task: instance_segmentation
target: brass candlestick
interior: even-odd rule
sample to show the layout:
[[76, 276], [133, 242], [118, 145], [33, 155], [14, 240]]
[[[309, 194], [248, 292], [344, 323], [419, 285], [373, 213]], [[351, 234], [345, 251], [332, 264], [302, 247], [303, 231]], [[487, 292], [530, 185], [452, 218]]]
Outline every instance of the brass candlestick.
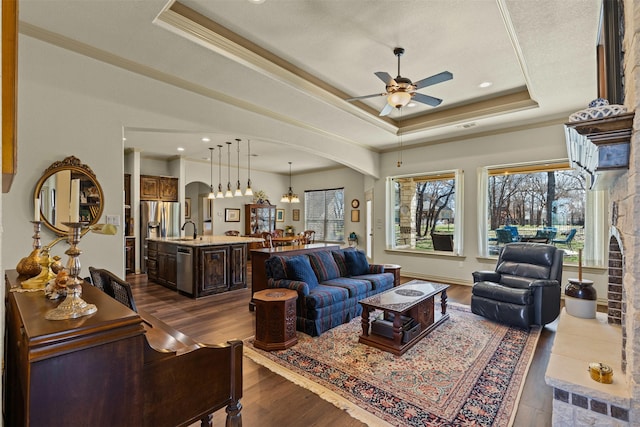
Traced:
[[80, 298], [82, 291], [81, 284], [83, 280], [78, 277], [81, 269], [79, 256], [82, 252], [77, 246], [80, 241], [82, 228], [86, 227], [87, 223], [77, 222], [62, 223], [69, 228], [69, 234], [68, 241], [71, 247], [64, 253], [70, 256], [66, 267], [68, 268], [70, 277], [66, 287], [66, 298], [58, 307], [46, 313], [45, 318], [49, 320], [63, 320], [76, 318], [97, 312], [97, 307], [93, 304], [89, 304]]

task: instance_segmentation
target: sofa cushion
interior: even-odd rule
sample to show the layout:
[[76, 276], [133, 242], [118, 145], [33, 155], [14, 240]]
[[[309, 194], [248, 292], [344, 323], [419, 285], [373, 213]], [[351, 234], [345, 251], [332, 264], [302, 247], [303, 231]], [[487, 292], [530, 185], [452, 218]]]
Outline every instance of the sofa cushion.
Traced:
[[502, 275], [500, 279], [500, 284], [510, 287], [515, 288], [524, 289], [528, 289], [533, 279], [525, 277], [516, 276], [508, 275]]
[[333, 305], [349, 299], [349, 290], [335, 286], [327, 286], [320, 284], [308, 293], [310, 295], [305, 296], [303, 302], [308, 309], [325, 307]]
[[322, 282], [333, 279], [340, 276], [340, 271], [330, 251], [319, 251], [319, 252], [308, 253], [309, 260], [319, 282]]
[[378, 293], [382, 291], [390, 289], [393, 287], [395, 279], [393, 273], [380, 273], [376, 274], [368, 274], [350, 277], [353, 279], [358, 279], [370, 281], [372, 285], [372, 289]]
[[349, 271], [349, 276], [356, 276], [369, 273], [369, 265], [365, 254], [361, 251], [349, 251], [344, 253], [346, 264]]
[[310, 290], [317, 286], [319, 283], [307, 256], [303, 255], [299, 255], [290, 258], [286, 260], [286, 275], [288, 279], [304, 282], [309, 285]]
[[496, 271], [502, 275], [507, 275], [525, 277], [536, 279], [549, 279], [551, 267], [549, 266], [515, 262], [511, 261], [503, 261], [497, 266]]
[[344, 277], [338, 277], [333, 279], [322, 282], [323, 285], [340, 287], [349, 290], [349, 297], [355, 297], [364, 298], [372, 288], [372, 285], [370, 281]]

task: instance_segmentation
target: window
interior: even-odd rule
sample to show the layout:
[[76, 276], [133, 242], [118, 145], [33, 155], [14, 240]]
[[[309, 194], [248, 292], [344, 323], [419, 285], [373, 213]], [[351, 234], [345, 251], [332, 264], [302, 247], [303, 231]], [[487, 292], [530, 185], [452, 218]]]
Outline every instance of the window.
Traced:
[[387, 246], [391, 249], [432, 252], [436, 251], [462, 253], [461, 225], [456, 220], [462, 218], [461, 207], [462, 193], [460, 185], [462, 183], [461, 170], [388, 177], [389, 205], [390, 211], [388, 216], [390, 220]]
[[602, 217], [602, 213], [597, 213], [588, 207], [596, 206], [597, 192], [589, 192], [587, 179], [581, 172], [570, 168], [567, 162], [556, 161], [536, 164], [488, 167], [484, 169], [480, 182], [484, 189], [480, 194], [486, 194], [480, 212], [485, 215], [479, 222], [481, 233], [481, 252], [485, 255], [497, 255], [500, 247], [509, 242], [524, 241], [553, 244], [565, 251], [565, 262], [577, 262], [579, 250], [584, 250], [591, 265], [597, 265], [602, 256], [597, 244], [599, 239], [590, 238], [602, 233], [602, 227], [597, 225]]
[[344, 241], [344, 188], [320, 190], [305, 191], [305, 230], [315, 230], [316, 241], [322, 241], [335, 242]]

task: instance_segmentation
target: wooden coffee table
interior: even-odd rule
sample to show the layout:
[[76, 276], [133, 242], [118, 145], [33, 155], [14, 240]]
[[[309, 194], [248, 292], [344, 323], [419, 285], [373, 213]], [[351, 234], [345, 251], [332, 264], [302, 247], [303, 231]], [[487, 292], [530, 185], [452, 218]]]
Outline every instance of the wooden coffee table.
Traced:
[[[362, 335], [358, 338], [360, 342], [397, 355], [402, 355], [410, 348], [440, 324], [450, 317], [446, 312], [447, 302], [446, 290], [448, 285], [434, 283], [418, 280], [414, 280], [384, 292], [359, 301], [363, 308], [362, 317]], [[382, 310], [385, 318], [393, 317], [392, 338], [371, 332], [370, 312], [375, 310]], [[408, 317], [414, 320], [413, 324], [420, 327], [412, 327], [412, 333], [408, 339], [403, 340], [403, 322]], [[440, 312], [436, 312], [434, 298], [440, 292]]]

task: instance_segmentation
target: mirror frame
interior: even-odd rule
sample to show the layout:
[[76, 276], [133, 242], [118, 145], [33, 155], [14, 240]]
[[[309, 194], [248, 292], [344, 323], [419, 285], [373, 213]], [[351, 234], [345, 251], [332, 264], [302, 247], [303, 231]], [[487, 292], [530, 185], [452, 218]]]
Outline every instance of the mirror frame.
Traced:
[[[64, 171], [69, 171], [84, 175], [94, 184], [98, 192], [100, 203], [98, 207], [98, 212], [91, 221], [87, 222], [88, 225], [96, 224], [102, 215], [105, 201], [103, 191], [97, 179], [95, 174], [90, 167], [82, 163], [79, 159], [74, 156], [68, 156], [63, 160], [52, 163], [43, 173], [41, 177], [36, 184], [33, 196], [33, 203], [39, 197], [43, 186], [47, 179], [59, 172]], [[59, 228], [49, 222], [49, 219], [44, 217], [41, 210], [40, 214], [41, 220], [47, 227], [55, 233], [61, 236], [68, 234], [68, 230]]]

